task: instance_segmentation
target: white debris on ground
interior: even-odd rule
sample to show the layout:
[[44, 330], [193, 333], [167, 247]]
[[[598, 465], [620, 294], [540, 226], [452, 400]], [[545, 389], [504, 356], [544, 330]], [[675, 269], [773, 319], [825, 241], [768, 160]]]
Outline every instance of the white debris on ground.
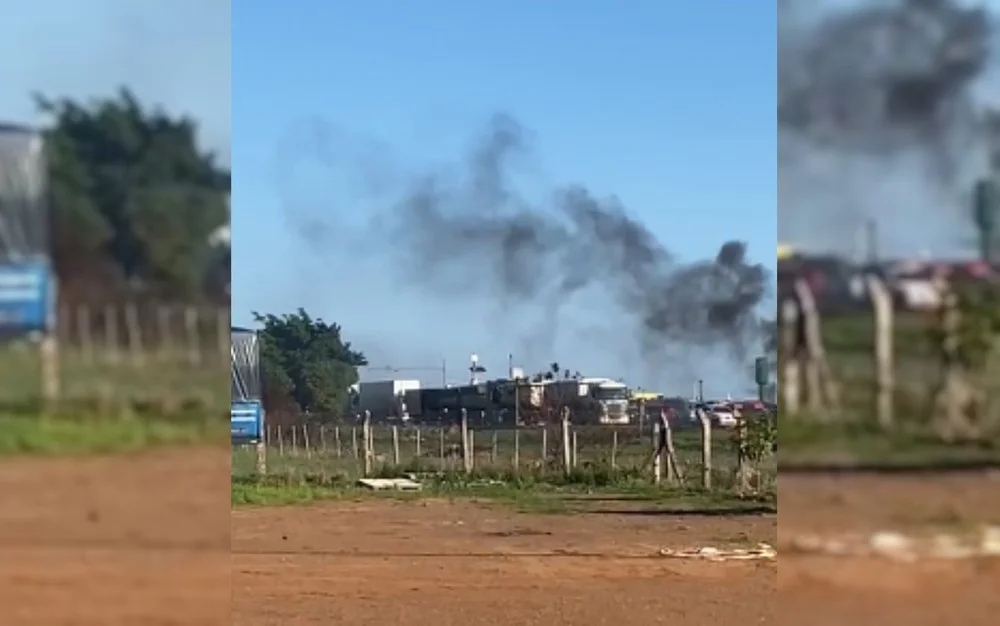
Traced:
[[373, 490], [383, 491], [384, 490], [411, 491], [418, 491], [422, 489], [422, 484], [409, 478], [394, 478], [390, 479], [378, 478], [371, 479], [360, 479], [357, 485]]
[[[929, 560], [948, 560], [982, 558], [1000, 558], [1000, 526], [984, 526], [976, 532], [961, 534], [940, 533], [924, 536], [915, 536], [893, 531], [881, 531], [868, 535], [829, 537], [814, 535], [801, 536], [783, 543], [785, 552], [836, 557], [881, 558], [907, 563]], [[754, 549], [706, 547], [677, 549], [665, 548], [659, 551], [659, 557], [702, 560], [716, 562], [746, 560], [777, 560], [777, 549], [766, 543], [760, 543]]]
[[1000, 526], [984, 526], [974, 533], [954, 534], [939, 533], [927, 536], [913, 536], [893, 531], [880, 531], [867, 536], [848, 536], [836, 537], [804, 536], [798, 537], [787, 543], [787, 549], [794, 554], [809, 554], [826, 556], [884, 558], [902, 562], [915, 562], [923, 560], [985, 558], [1000, 558]]
[[670, 558], [708, 560], [716, 562], [723, 561], [746, 560], [773, 560], [777, 558], [777, 552], [774, 547], [766, 543], [760, 543], [753, 549], [733, 548], [704, 547], [684, 549], [676, 549], [664, 548], [659, 551], [660, 556]]

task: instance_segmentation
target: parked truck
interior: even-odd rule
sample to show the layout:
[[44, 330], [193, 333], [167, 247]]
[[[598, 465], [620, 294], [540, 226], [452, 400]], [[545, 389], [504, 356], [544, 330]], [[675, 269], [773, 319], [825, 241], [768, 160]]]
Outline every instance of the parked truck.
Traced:
[[629, 389], [623, 382], [604, 377], [583, 377], [545, 381], [546, 406], [560, 411], [563, 407], [570, 408], [575, 423], [629, 424]]
[[375, 419], [395, 419], [406, 421], [411, 418], [411, 409], [407, 400], [409, 392], [420, 390], [420, 380], [404, 380], [394, 379], [390, 380], [361, 382], [356, 385], [352, 395], [353, 411], [359, 414], [363, 414], [368, 410]]

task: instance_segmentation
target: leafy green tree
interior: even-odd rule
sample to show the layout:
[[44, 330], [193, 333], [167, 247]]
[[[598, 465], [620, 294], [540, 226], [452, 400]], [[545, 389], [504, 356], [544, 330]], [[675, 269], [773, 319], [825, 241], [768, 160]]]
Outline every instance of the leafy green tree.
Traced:
[[161, 110], [145, 108], [129, 90], [123, 88], [116, 96], [83, 104], [69, 99], [36, 98], [40, 111], [53, 121], [46, 134], [53, 213], [53, 255], [65, 289], [88, 292], [139, 288], [166, 297], [191, 299], [203, 295], [213, 263], [219, 260], [209, 236], [228, 222], [229, 171], [217, 165], [215, 155], [201, 150], [197, 143], [197, 124], [189, 118], [172, 116]]
[[255, 321], [262, 326], [260, 337], [261, 364], [265, 379], [265, 387], [269, 402], [284, 404], [281, 400], [287, 399], [302, 413], [323, 418], [340, 416], [347, 401], [349, 387], [358, 381], [358, 368], [368, 364], [365, 356], [343, 339], [341, 327], [310, 316], [301, 307], [296, 313], [279, 316], [254, 313]]

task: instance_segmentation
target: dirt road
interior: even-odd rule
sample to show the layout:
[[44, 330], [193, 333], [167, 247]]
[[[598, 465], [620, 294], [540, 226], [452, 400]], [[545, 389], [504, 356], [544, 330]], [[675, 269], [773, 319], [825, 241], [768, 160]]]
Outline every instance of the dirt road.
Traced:
[[220, 626], [230, 623], [229, 504], [229, 449], [178, 450], [109, 458], [49, 459], [0, 459], [0, 604], [3, 624], [13, 626], [173, 626]]
[[[1000, 613], [1000, 596], [997, 592], [1000, 575], [1000, 561], [991, 560], [902, 564], [855, 558], [796, 556], [786, 552], [781, 553], [778, 580], [778, 625], [838, 626], [864, 621], [885, 626], [949, 626], [956, 623], [971, 626], [995, 624]], [[847, 532], [868, 533], [884, 529], [918, 535], [937, 532], [959, 533], [984, 523], [1000, 524], [1000, 477], [989, 474], [922, 476], [791, 476], [782, 474], [779, 483], [779, 551], [796, 536], [817, 533], [832, 536]]]
[[774, 563], [710, 563], [651, 558], [660, 548], [774, 541], [775, 517], [681, 517], [632, 514], [539, 515], [519, 514], [505, 507], [441, 501], [404, 502], [369, 501], [283, 509], [246, 509], [233, 512], [234, 623], [247, 626], [403, 623], [412, 626], [461, 626], [474, 622], [486, 626], [667, 624], [688, 626], [773, 623]]
[[[608, 514], [530, 516], [502, 508], [443, 502], [403, 503], [376, 501], [229, 512], [229, 452], [223, 449], [170, 451], [106, 459], [0, 460], [0, 622], [14, 626], [224, 625], [368, 624], [387, 619], [416, 626], [465, 624], [472, 618], [486, 625], [711, 624], [752, 623], [833, 626], [865, 620], [888, 626], [985, 625], [995, 623], [1000, 607], [1000, 563], [986, 561], [910, 565], [780, 554], [781, 564], [710, 563], [648, 558], [663, 547], [750, 543], [773, 538], [778, 526], [774, 517], [731, 518]], [[964, 528], [985, 522], [1000, 523], [1000, 479], [993, 475], [895, 478], [861, 477], [783, 477], [780, 481], [780, 545], [799, 533]], [[230, 561], [230, 522], [235, 553]]]

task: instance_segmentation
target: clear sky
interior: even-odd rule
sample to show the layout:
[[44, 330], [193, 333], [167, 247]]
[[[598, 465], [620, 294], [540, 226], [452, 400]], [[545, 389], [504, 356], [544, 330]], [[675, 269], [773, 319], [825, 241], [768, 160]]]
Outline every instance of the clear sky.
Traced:
[[[378, 145], [377, 156], [413, 166], [459, 160], [492, 113], [507, 112], [533, 131], [535, 157], [547, 186], [581, 182], [600, 196], [614, 194], [676, 254], [691, 261], [713, 257], [722, 241], [735, 238], [749, 242], [751, 256], [773, 268], [776, 248], [776, 19], [774, 6], [753, 2], [563, 0], [550, 2], [429, 0], [424, 2], [304, 0], [288, 3], [247, 0], [233, 4], [233, 324], [251, 324], [251, 311], [282, 314], [304, 307], [309, 313], [342, 324], [346, 335], [378, 367], [427, 369], [392, 373], [373, 369], [364, 376], [440, 380], [440, 363], [446, 361], [451, 382], [464, 379], [470, 353], [477, 352], [492, 376], [504, 374], [511, 351], [517, 363], [532, 371], [554, 360], [592, 376], [607, 375], [667, 391], [686, 392], [694, 378], [704, 377], [709, 393], [744, 393], [750, 378], [715, 358], [680, 359], [656, 373], [628, 357], [632, 338], [621, 331], [621, 350], [608, 353], [605, 342], [588, 342], [585, 329], [561, 331], [547, 354], [536, 354], [522, 339], [533, 318], [530, 311], [504, 311], [515, 323], [497, 323], [495, 302], [449, 302], [400, 286], [396, 269], [377, 252], [363, 256], [324, 249], [302, 233], [304, 223], [318, 229], [326, 220], [366, 211], [365, 198], [353, 193], [341, 153]], [[326, 132], [322, 153], [303, 146]]]
[[143, 102], [162, 106], [172, 113], [189, 115], [200, 121], [204, 145], [220, 154], [220, 159], [229, 159], [230, 121], [230, 0], [174, 0], [170, 2], [107, 0], [34, 0], [0, 0], [0, 57], [6, 60], [0, 64], [0, 120], [31, 125], [40, 124], [31, 96], [35, 91], [51, 97], [66, 96], [81, 100], [113, 96], [121, 86], [129, 86]]

